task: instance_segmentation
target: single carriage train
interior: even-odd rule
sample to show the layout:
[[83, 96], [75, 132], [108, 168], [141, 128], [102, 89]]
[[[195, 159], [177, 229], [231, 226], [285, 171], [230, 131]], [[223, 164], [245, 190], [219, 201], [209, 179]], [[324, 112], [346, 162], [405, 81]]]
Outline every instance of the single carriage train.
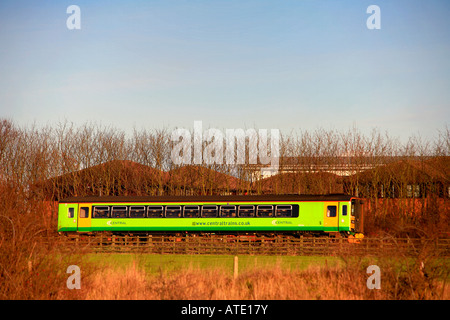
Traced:
[[363, 200], [349, 195], [262, 195], [258, 196], [189, 196], [179, 197], [171, 196], [115, 197], [111, 196], [97, 197], [72, 197], [60, 201], [58, 212], [58, 233], [91, 233], [106, 232], [118, 234], [134, 234], [138, 233], [151, 234], [158, 233], [181, 234], [235, 234], [276, 235], [281, 234], [298, 235], [303, 233], [354, 236], [363, 235]]

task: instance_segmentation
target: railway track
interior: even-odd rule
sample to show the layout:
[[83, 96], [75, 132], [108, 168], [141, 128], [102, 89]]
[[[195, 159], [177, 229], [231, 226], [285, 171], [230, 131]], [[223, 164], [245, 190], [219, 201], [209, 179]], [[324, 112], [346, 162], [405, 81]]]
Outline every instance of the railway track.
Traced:
[[101, 235], [92, 236], [60, 237], [54, 240], [53, 244], [58, 246], [63, 250], [71, 250], [82, 249], [92, 252], [130, 253], [171, 254], [228, 254], [232, 255], [243, 254], [275, 255], [397, 255], [416, 256], [426, 251], [439, 256], [450, 256], [450, 239], [397, 238], [368, 238], [360, 239], [356, 242], [350, 243], [348, 239], [342, 238], [316, 237], [284, 238], [274, 238], [247, 236], [232, 237], [226, 236], [204, 237], [155, 236]]

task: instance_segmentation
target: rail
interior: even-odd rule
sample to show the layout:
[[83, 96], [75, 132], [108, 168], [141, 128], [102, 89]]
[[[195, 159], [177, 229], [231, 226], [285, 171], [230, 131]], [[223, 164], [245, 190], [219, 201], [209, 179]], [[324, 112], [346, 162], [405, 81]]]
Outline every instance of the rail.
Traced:
[[314, 237], [286, 238], [270, 238], [249, 236], [229, 237], [225, 236], [217, 237], [188, 237], [166, 236], [129, 236], [107, 235], [81, 236], [57, 238], [53, 243], [64, 249], [84, 249], [94, 252], [126, 252], [160, 254], [226, 254], [235, 255], [240, 254], [279, 255], [400, 255], [415, 256], [425, 252], [441, 256], [450, 256], [450, 239], [397, 238], [368, 238], [360, 239], [355, 243], [350, 243], [348, 239], [342, 238]]

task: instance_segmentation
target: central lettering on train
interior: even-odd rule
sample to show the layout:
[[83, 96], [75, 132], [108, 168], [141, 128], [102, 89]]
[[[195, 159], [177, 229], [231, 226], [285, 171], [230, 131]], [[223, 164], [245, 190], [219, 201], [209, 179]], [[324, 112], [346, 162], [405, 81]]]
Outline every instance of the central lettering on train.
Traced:
[[287, 221], [281, 220], [283, 221], [276, 220], [272, 220], [272, 225], [277, 225], [288, 224], [292, 224], [292, 222], [291, 221]]
[[109, 220], [108, 222], [107, 220], [107, 225], [111, 226], [114, 225], [126, 225], [126, 222], [120, 221], [113, 221]]

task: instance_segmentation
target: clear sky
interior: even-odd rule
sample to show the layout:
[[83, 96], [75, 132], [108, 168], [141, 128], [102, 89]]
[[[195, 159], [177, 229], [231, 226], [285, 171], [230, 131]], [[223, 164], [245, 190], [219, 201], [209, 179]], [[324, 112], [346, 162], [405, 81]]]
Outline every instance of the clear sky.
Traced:
[[[202, 120], [204, 127], [227, 128], [275, 128], [283, 131], [328, 128], [346, 131], [355, 126], [365, 133], [375, 127], [401, 139], [418, 133], [429, 138], [450, 123], [450, 0], [394, 0], [312, 1], [217, 0], [101, 1], [1, 1], [0, 5], [0, 117], [9, 118], [21, 125], [36, 123], [40, 125], [51, 124], [66, 120], [81, 124], [92, 121], [130, 131], [135, 128], [182, 127], [192, 129], [194, 120]], [[70, 30], [66, 27], [67, 7], [74, 4], [81, 8], [81, 30]], [[369, 30], [366, 25], [368, 5], [377, 4], [381, 10], [381, 30]]]

